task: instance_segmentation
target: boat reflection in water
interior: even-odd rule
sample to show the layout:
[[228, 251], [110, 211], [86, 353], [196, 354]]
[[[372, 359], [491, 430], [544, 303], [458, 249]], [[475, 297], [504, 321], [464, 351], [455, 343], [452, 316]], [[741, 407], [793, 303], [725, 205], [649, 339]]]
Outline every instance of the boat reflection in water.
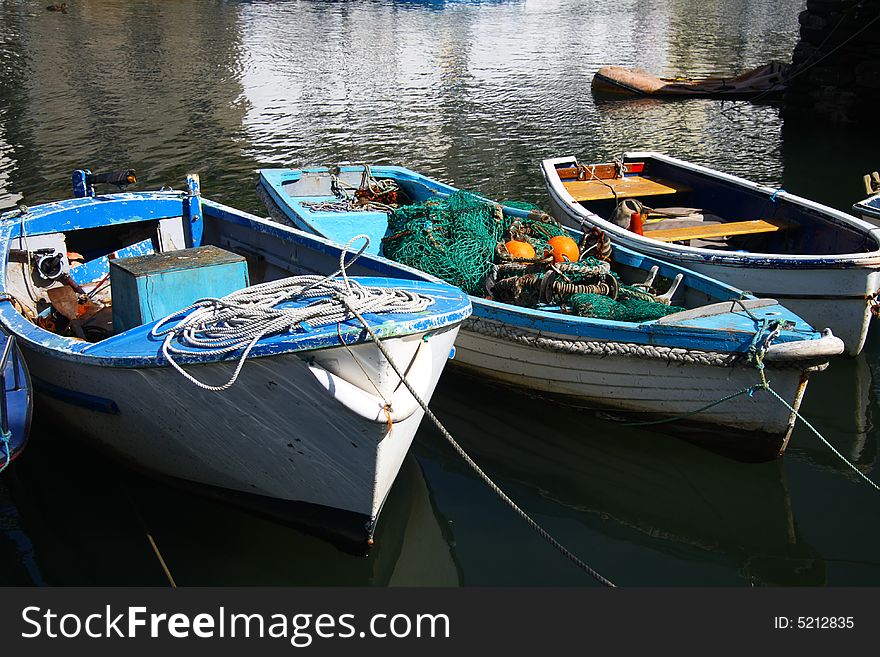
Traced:
[[[878, 452], [877, 438], [874, 431], [872, 418], [876, 416], [876, 388], [880, 387], [880, 364], [871, 352], [852, 359], [834, 359], [826, 370], [811, 380], [812, 399], [803, 405], [801, 412], [823, 435], [838, 450], [863, 473], [867, 475], [874, 471]], [[793, 458], [806, 461], [818, 468], [836, 472], [855, 481], [859, 477], [800, 423], [792, 438], [787, 455]]]
[[[650, 431], [616, 426], [588, 412], [562, 408], [499, 388], [481, 387], [480, 403], [475, 405], [474, 388], [458, 373], [447, 373], [431, 404], [441, 419], [481, 466], [507, 491], [516, 490], [516, 501], [535, 517], [566, 519], [577, 518], [591, 529], [612, 539], [619, 554], [621, 541], [650, 551], [640, 565], [627, 548], [628, 559], [612, 558], [625, 565], [633, 584], [653, 582], [674, 559], [687, 562], [686, 571], [701, 573], [701, 563], [736, 569], [733, 582], [743, 580], [754, 585], [819, 585], [825, 581], [825, 564], [820, 555], [799, 536], [781, 460], [759, 464], [741, 463]], [[612, 561], [598, 540], [581, 546], [566, 545], [591, 557], [596, 565]], [[618, 573], [618, 584], [626, 584], [625, 573]], [[653, 567], [654, 573], [633, 571]], [[688, 583], [706, 583], [698, 579]]]
[[447, 523], [435, 510], [420, 466], [413, 456], [406, 457], [385, 506], [373, 546], [368, 555], [345, 553], [321, 539], [273, 521], [138, 474], [65, 436], [52, 436], [52, 426], [36, 425], [33, 443], [4, 480], [8, 490], [0, 492], [0, 553], [4, 558], [0, 584], [165, 586], [169, 583], [146, 537], [147, 531], [153, 537], [177, 585], [396, 585], [455, 586], [462, 580], [445, 535]]

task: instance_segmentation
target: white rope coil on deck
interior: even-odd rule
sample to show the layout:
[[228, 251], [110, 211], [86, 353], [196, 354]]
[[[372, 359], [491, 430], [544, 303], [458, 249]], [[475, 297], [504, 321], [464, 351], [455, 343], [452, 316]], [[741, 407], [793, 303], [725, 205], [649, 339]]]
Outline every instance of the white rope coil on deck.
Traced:
[[[221, 391], [234, 385], [250, 353], [260, 340], [268, 336], [350, 320], [366, 313], [418, 313], [433, 304], [434, 298], [400, 289], [365, 286], [349, 279], [346, 270], [369, 246], [369, 236], [359, 234], [347, 243], [340, 256], [340, 268], [328, 276], [307, 275], [296, 276], [251, 286], [221, 298], [205, 298], [160, 320], [150, 332], [153, 337], [164, 337], [162, 352], [167, 361], [188, 380], [204, 390]], [[208, 385], [186, 372], [173, 356], [220, 356], [243, 349], [235, 370], [227, 383], [217, 386]], [[364, 239], [364, 245], [347, 263], [344, 259], [353, 242]], [[292, 307], [278, 307], [283, 303], [304, 299], [317, 299], [307, 305]], [[182, 314], [186, 315], [170, 327], [166, 325]]]

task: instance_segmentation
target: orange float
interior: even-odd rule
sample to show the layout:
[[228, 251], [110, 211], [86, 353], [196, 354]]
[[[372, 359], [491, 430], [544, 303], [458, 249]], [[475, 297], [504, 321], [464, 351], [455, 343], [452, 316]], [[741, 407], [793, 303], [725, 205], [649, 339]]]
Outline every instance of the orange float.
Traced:
[[578, 261], [580, 254], [577, 244], [571, 237], [559, 235], [552, 238], [548, 242], [552, 250], [555, 263], [565, 261], [574, 262]]
[[527, 242], [515, 240], [510, 240], [505, 245], [508, 252], [512, 257], [519, 259], [534, 259], [536, 255], [534, 248]]

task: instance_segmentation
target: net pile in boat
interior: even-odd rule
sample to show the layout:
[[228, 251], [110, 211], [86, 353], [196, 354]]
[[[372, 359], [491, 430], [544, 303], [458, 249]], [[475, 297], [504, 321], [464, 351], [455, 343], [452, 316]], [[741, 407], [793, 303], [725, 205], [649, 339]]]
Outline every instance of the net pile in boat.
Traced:
[[658, 302], [644, 300], [633, 297], [626, 297], [622, 296], [615, 300], [608, 296], [588, 293], [572, 295], [568, 300], [574, 314], [587, 317], [594, 317], [626, 322], [638, 322], [655, 320], [673, 313], [683, 311], [684, 308], [668, 305]]
[[469, 294], [478, 295], [484, 294], [483, 281], [492, 264], [495, 245], [504, 237], [507, 222], [499, 206], [492, 205], [467, 192], [457, 192], [442, 200], [438, 199], [401, 207], [390, 214], [388, 222], [390, 234], [382, 240], [385, 256], [401, 263], [415, 267], [460, 288]]
[[[440, 278], [470, 294], [525, 307], [557, 306], [561, 311], [583, 316], [632, 322], [649, 321], [684, 309], [663, 303], [648, 287], [623, 285], [616, 273], [611, 270], [611, 247], [606, 235], [600, 231], [585, 234], [579, 246], [580, 258], [574, 262], [555, 262], [549, 242], [553, 237], [569, 235], [566, 230], [534, 205], [517, 202], [505, 202], [506, 206], [529, 210], [527, 217], [506, 217], [499, 206], [466, 192], [459, 191], [447, 197], [401, 207], [391, 213], [388, 220], [389, 234], [383, 240], [383, 251], [385, 256]], [[505, 245], [508, 240], [527, 242], [535, 249], [535, 258], [516, 258], [510, 255]]]

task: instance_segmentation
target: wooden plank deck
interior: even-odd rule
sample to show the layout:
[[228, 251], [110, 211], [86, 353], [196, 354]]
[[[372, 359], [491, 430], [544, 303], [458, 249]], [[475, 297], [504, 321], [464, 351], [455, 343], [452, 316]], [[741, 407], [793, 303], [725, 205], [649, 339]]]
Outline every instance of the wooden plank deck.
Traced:
[[770, 219], [766, 220], [755, 220], [691, 226], [670, 229], [646, 230], [644, 236], [664, 242], [670, 242], [687, 241], [695, 239], [707, 239], [719, 237], [727, 237], [739, 235], [754, 234], [773, 232], [792, 227], [794, 225], [783, 220]]
[[563, 181], [563, 185], [576, 201], [590, 201], [619, 198], [631, 198], [674, 194], [680, 192], [690, 191], [690, 188], [682, 184], [648, 176], [627, 176], [622, 178], [580, 181], [576, 180]]

